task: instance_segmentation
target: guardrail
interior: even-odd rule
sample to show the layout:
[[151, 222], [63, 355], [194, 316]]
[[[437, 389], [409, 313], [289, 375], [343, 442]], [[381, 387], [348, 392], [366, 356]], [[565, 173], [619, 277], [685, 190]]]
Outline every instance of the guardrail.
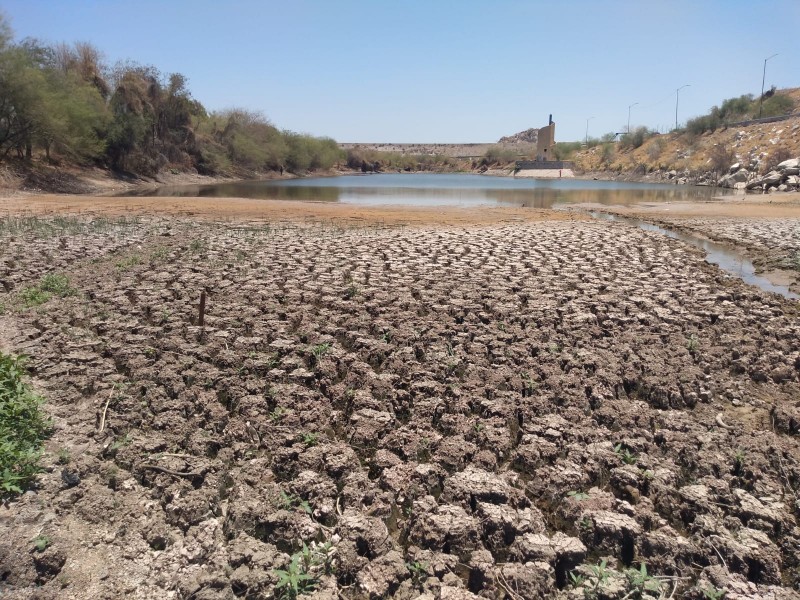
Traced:
[[785, 115], [756, 119], [752, 119], [744, 121], [729, 123], [724, 124], [725, 128], [735, 127], [742, 127], [757, 124], [764, 124], [782, 121], [794, 118], [800, 118], [800, 113], [793, 113]]

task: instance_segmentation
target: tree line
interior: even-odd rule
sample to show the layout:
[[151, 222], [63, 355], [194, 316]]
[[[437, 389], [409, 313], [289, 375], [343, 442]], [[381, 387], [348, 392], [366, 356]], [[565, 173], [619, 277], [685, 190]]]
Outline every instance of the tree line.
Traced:
[[0, 162], [14, 158], [25, 161], [41, 154], [50, 163], [69, 162], [100, 165], [135, 174], [152, 176], [164, 169], [195, 170], [202, 174], [239, 174], [277, 170], [296, 172], [330, 168], [347, 158], [333, 139], [315, 137], [278, 129], [261, 113], [237, 108], [210, 112], [191, 94], [185, 77], [179, 73], [163, 74], [154, 67], [131, 62], [121, 62], [111, 66], [104, 63], [101, 52], [89, 43], [46, 44], [30, 38], [15, 43], [9, 23], [0, 14]]

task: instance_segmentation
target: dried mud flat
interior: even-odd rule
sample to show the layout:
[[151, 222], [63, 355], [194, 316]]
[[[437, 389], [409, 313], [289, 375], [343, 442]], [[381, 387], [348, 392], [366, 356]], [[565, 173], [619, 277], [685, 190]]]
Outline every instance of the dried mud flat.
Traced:
[[[1, 240], [0, 345], [26, 354], [55, 421], [37, 488], [0, 508], [0, 592], [7, 598], [277, 598], [278, 570], [291, 570], [291, 561], [318, 582], [311, 597], [332, 599], [628, 598], [799, 598], [800, 579], [800, 323], [797, 304], [744, 285], [705, 263], [698, 252], [665, 237], [619, 224], [592, 222], [497, 223], [488, 225], [349, 228], [202, 222], [167, 217], [55, 225], [55, 235], [32, 224]], [[50, 272], [66, 273], [78, 293], [31, 308], [18, 306], [20, 290]], [[207, 291], [205, 326], [197, 324], [199, 294]], [[31, 541], [45, 535], [50, 546], [38, 553]]]

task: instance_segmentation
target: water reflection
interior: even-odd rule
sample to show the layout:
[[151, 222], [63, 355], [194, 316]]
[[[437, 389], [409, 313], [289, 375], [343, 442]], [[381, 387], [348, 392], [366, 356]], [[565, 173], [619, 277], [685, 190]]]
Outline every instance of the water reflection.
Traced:
[[318, 201], [368, 205], [453, 206], [469, 207], [486, 206], [518, 206], [536, 208], [549, 208], [556, 204], [591, 202], [608, 205], [625, 205], [644, 202], [662, 202], [672, 200], [707, 200], [721, 191], [716, 188], [570, 179], [550, 180], [517, 179], [466, 174], [381, 174], [364, 176], [350, 176], [272, 181], [249, 181], [204, 185], [171, 186], [127, 192], [122, 195], [133, 196], [205, 197]]

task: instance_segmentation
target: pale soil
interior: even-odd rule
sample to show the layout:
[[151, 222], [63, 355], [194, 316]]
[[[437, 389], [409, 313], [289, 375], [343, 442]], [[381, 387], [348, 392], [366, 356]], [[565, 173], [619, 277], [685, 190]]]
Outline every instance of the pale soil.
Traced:
[[389, 206], [383, 207], [365, 207], [334, 203], [308, 202], [230, 198], [113, 197], [48, 195], [44, 196], [22, 196], [0, 199], [0, 216], [23, 215], [140, 215], [183, 216], [202, 219], [222, 219], [257, 218], [267, 220], [331, 221], [352, 223], [425, 224], [457, 225], [502, 223], [508, 221], [539, 221], [584, 219], [583, 215], [518, 207], [485, 207], [477, 208]]
[[513, 174], [514, 177], [519, 178], [546, 179], [573, 178], [575, 175], [571, 169], [528, 169], [526, 170], [520, 170]]

